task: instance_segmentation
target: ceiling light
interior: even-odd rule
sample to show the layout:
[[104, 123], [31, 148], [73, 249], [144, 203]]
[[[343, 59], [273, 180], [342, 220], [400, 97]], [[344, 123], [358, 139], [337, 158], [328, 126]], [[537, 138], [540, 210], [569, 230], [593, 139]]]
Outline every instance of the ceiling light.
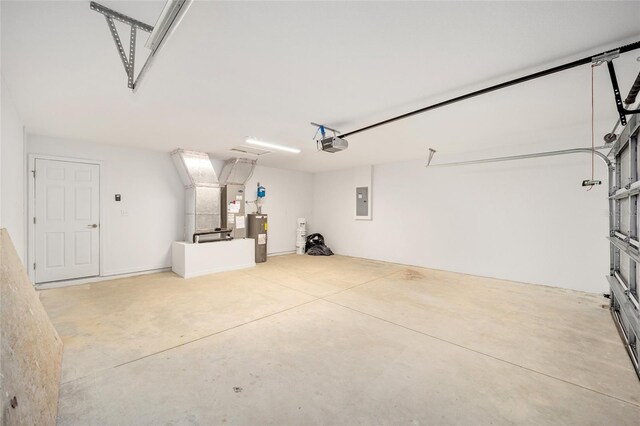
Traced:
[[293, 153], [297, 154], [301, 152], [301, 150], [281, 145], [266, 142], [262, 141], [252, 138], [247, 138], [246, 143], [253, 145], [259, 146], [276, 150]]

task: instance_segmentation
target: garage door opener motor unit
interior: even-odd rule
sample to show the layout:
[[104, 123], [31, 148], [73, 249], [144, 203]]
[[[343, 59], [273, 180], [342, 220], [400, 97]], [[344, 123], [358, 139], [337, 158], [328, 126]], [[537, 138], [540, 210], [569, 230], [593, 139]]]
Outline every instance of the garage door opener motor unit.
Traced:
[[[313, 139], [320, 133], [321, 138], [316, 140], [318, 149], [325, 152], [334, 153], [346, 150], [348, 147], [348, 142], [346, 139], [336, 136], [340, 132], [336, 130], [329, 127], [311, 122], [310, 125], [317, 127], [316, 133]], [[326, 137], [326, 130], [332, 131], [333, 136]]]

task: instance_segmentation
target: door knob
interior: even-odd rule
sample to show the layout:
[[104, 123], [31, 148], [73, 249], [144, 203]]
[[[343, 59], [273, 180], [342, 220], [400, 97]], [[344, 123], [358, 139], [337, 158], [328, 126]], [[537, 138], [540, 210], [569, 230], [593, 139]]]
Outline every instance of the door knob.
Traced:
[[97, 228], [98, 226], [98, 224], [92, 224], [87, 226], [90, 228]]

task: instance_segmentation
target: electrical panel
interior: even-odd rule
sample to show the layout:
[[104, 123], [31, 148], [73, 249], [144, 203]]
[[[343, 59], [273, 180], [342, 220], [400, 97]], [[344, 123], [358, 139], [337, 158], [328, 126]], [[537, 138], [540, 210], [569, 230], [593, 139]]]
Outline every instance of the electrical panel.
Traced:
[[369, 217], [368, 194], [369, 187], [356, 187], [356, 217]]
[[373, 170], [372, 166], [362, 166], [355, 169], [353, 173], [353, 187], [355, 190], [355, 220], [372, 220], [372, 175]]

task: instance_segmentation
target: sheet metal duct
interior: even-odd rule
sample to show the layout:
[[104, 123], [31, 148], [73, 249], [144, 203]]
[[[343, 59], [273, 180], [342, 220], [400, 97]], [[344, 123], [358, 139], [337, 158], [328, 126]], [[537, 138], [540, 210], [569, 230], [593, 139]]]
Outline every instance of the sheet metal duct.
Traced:
[[[178, 149], [170, 153], [185, 187], [185, 242], [225, 239], [226, 235], [221, 228], [221, 189], [214, 169], [207, 153]], [[212, 233], [208, 236], [200, 236], [200, 234]]]
[[253, 173], [256, 164], [256, 160], [254, 160], [243, 158], [231, 158], [233, 159], [226, 160], [220, 175], [220, 185], [222, 186], [230, 184], [244, 185]]
[[206, 153], [177, 149], [171, 153], [172, 158], [185, 187], [188, 188], [195, 186], [200, 186], [219, 187], [219, 183], [214, 169], [209, 157]]

